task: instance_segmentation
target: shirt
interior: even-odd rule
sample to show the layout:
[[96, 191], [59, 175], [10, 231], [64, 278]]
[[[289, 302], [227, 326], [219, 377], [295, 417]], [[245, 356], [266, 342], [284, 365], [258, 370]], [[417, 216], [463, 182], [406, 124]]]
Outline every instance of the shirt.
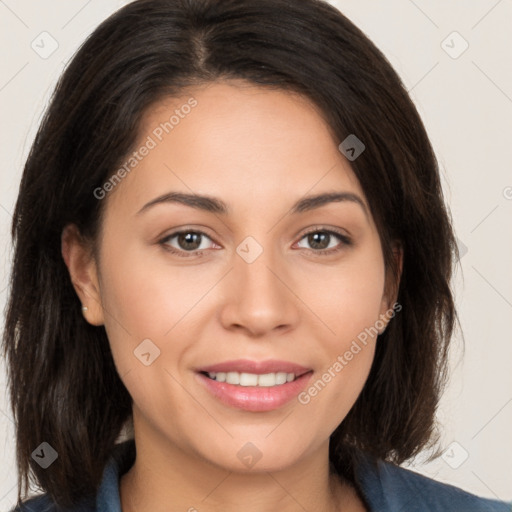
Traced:
[[[481, 498], [450, 485], [439, 482], [397, 465], [379, 460], [375, 466], [368, 457], [356, 469], [355, 474], [358, 485], [372, 512], [512, 512], [512, 503]], [[82, 503], [70, 509], [65, 512], [122, 512], [119, 491], [119, 479], [135, 462], [135, 441], [131, 439], [118, 444], [114, 448], [113, 454], [106, 464], [98, 491], [94, 503]], [[57, 508], [46, 493], [29, 499], [20, 506], [11, 512], [57, 512]]]

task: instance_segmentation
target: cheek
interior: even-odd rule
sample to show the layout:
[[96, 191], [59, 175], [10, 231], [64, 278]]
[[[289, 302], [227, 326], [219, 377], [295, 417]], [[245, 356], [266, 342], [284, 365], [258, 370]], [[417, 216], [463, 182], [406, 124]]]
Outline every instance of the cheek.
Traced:
[[368, 377], [373, 359], [375, 343], [371, 341], [365, 345], [359, 344], [358, 352], [354, 354], [350, 351], [350, 361], [346, 356], [346, 352], [342, 352], [322, 371], [317, 374], [310, 384], [298, 397], [298, 401], [304, 409], [305, 414], [308, 419], [308, 428], [313, 432], [322, 432], [321, 437], [328, 437], [343, 421], [353, 406], [361, 392]]
[[161, 254], [154, 256], [160, 250], [156, 247], [149, 249], [132, 244], [113, 241], [104, 248], [104, 254], [102, 258], [101, 289], [105, 326], [116, 362], [123, 365], [125, 369], [134, 365], [134, 352], [145, 339], [151, 340], [164, 355], [176, 355], [187, 349], [186, 336], [182, 336], [183, 330], [201, 315], [201, 298], [205, 297], [219, 278], [209, 265], [183, 266], [167, 264]]
[[355, 403], [364, 386], [369, 374], [374, 358], [377, 335], [375, 325], [378, 302], [371, 293], [357, 293], [358, 288], [352, 288], [352, 293], [336, 301], [336, 305], [331, 305], [330, 324], [336, 334], [322, 336], [322, 343], [315, 351], [320, 354], [318, 368], [309, 384], [302, 393], [298, 395], [298, 402], [304, 407], [307, 414], [310, 429], [321, 431], [327, 436], [341, 423]]
[[379, 254], [378, 247], [370, 247], [340, 262], [338, 266], [318, 266], [308, 268], [297, 283], [301, 290], [301, 296], [329, 329], [325, 331], [332, 335], [327, 337], [331, 346], [341, 349], [354, 338], [366, 329], [372, 327], [378, 319], [381, 310], [384, 290], [385, 276], [383, 261], [375, 256]]
[[321, 344], [318, 348], [320, 368], [311, 384], [299, 399], [302, 404], [313, 407], [317, 413], [324, 418], [329, 416], [329, 410], [337, 412], [332, 416], [330, 427], [336, 426], [348, 412], [357, 398], [367, 378], [373, 361], [378, 330], [378, 323], [384, 288], [384, 263], [374, 255], [379, 254], [377, 245], [367, 251], [359, 253], [358, 258], [347, 259], [345, 263], [336, 268], [318, 268], [313, 274], [309, 273], [308, 283], [323, 283], [323, 287], [315, 286], [308, 299], [312, 309], [329, 329], [322, 329], [325, 333], [321, 338]]

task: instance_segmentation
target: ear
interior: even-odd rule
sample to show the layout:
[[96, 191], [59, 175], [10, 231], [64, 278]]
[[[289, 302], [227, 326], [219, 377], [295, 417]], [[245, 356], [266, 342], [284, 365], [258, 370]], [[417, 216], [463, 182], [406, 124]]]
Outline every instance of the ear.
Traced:
[[97, 265], [91, 249], [81, 235], [76, 225], [72, 224], [68, 224], [62, 231], [61, 240], [61, 252], [66, 265], [68, 269], [73, 286], [83, 306], [87, 308], [83, 313], [86, 320], [91, 324], [97, 326], [104, 324], [104, 320], [98, 276]]
[[394, 312], [393, 306], [397, 299], [400, 281], [401, 279], [403, 267], [403, 248], [400, 242], [396, 241], [393, 245], [393, 253], [395, 261], [397, 265], [398, 275], [393, 275], [390, 268], [386, 273], [386, 281], [385, 288], [381, 304], [380, 314], [379, 319], [386, 324], [382, 329], [379, 329], [379, 334], [383, 333], [392, 317], [389, 312], [390, 310]]

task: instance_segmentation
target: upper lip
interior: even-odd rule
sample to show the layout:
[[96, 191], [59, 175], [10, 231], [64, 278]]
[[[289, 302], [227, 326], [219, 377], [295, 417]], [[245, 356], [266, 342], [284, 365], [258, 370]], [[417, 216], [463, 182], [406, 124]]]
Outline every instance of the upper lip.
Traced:
[[288, 373], [293, 373], [297, 376], [299, 376], [310, 371], [311, 369], [292, 362], [277, 360], [256, 361], [244, 359], [240, 359], [236, 360], [226, 361], [202, 367], [197, 370], [200, 372], [205, 372], [209, 373], [216, 372], [233, 372], [257, 374], [263, 374], [283, 372]]

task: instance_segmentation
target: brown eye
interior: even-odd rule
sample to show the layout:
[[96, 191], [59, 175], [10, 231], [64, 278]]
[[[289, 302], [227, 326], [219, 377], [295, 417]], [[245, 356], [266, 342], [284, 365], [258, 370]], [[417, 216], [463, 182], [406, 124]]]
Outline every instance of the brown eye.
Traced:
[[[343, 234], [330, 230], [317, 230], [315, 231], [311, 231], [305, 234], [301, 240], [306, 240], [308, 246], [303, 248], [309, 249], [313, 252], [319, 254], [334, 253], [340, 250], [345, 246], [351, 245], [351, 240]], [[338, 242], [335, 242], [337, 238]], [[300, 248], [300, 242], [299, 243]]]
[[181, 233], [177, 235], [177, 242], [180, 247], [185, 250], [195, 250], [199, 248], [201, 240], [201, 235], [197, 233], [189, 232], [191, 233]]
[[212, 247], [204, 246], [203, 241], [206, 239], [211, 241], [211, 239], [204, 233], [200, 231], [182, 230], [171, 234], [162, 239], [159, 243], [172, 253], [182, 256], [191, 256], [201, 254], [203, 249], [204, 250]]
[[307, 235], [309, 245], [316, 249], [324, 249], [328, 248], [331, 237], [331, 235], [327, 233], [323, 232], [318, 232]]

